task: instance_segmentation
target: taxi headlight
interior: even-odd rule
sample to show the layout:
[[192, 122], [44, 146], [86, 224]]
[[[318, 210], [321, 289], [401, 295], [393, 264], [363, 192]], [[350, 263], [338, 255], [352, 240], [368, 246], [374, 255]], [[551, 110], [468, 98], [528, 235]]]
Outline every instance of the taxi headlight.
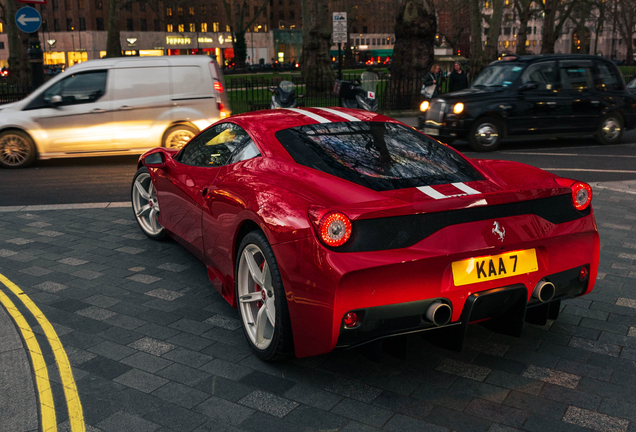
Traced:
[[464, 108], [464, 104], [462, 103], [458, 103], [454, 105], [453, 110], [454, 114], [459, 114], [463, 112]]
[[423, 101], [420, 106], [420, 110], [423, 112], [427, 110], [429, 107], [429, 102], [427, 101]]

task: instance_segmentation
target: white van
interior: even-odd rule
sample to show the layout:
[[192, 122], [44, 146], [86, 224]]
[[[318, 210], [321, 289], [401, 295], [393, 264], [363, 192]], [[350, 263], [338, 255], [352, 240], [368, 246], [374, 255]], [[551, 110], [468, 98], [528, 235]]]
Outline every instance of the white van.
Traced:
[[214, 122], [231, 115], [222, 75], [215, 61], [207, 56], [165, 56], [167, 57], [119, 58], [92, 60], [71, 67], [42, 86], [25, 99], [11, 104], [0, 106], [0, 166], [8, 168], [25, 167], [37, 159], [106, 155], [139, 154], [151, 148], [160, 146], [180, 148], [197, 133]]

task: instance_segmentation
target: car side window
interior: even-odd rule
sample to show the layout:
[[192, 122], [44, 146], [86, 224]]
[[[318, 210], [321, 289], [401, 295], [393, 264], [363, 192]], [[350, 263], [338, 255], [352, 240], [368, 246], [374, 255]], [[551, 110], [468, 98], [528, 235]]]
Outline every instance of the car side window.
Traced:
[[609, 65], [603, 62], [596, 62], [596, 74], [595, 78], [596, 90], [601, 91], [622, 90], [622, 81], [618, 75], [617, 77], [616, 71]]
[[531, 82], [535, 82], [539, 84], [537, 90], [544, 91], [551, 91], [555, 89], [558, 82], [556, 78], [556, 70], [557, 72], [556, 62], [552, 61], [547, 62], [543, 62], [530, 65], [524, 72], [521, 79], [521, 84], [525, 84]]
[[178, 160], [182, 163], [189, 165], [204, 167], [220, 167], [239, 160], [230, 161], [234, 154], [249, 146], [252, 141], [246, 131], [237, 125], [229, 122], [220, 124], [208, 129], [190, 141], [182, 150], [179, 155]]
[[567, 61], [561, 62], [560, 73], [561, 84], [564, 90], [575, 91], [580, 92], [593, 90], [592, 70], [592, 66], [591, 62], [584, 62]]
[[60, 81], [45, 91], [42, 95], [44, 101], [48, 103], [52, 102], [53, 96], [59, 96], [63, 99], [56, 105], [74, 105], [94, 102], [100, 99], [106, 93], [107, 71], [103, 70], [101, 71], [92, 71], [74, 74]]

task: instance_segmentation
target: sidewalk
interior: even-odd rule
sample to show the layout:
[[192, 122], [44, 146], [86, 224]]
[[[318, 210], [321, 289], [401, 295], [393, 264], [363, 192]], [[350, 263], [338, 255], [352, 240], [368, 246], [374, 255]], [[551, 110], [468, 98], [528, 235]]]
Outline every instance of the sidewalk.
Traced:
[[[413, 336], [405, 361], [384, 354], [378, 363], [353, 350], [270, 364], [259, 361], [248, 348], [236, 313], [214, 290], [201, 263], [176, 242], [153, 242], [139, 231], [128, 203], [100, 204], [99, 208], [0, 208], [0, 272], [21, 288], [38, 306], [55, 327], [72, 364], [88, 429], [92, 431], [307, 431], [313, 430], [356, 431], [507, 432], [586, 431], [636, 432], [636, 182], [595, 183], [593, 204], [601, 239], [600, 269], [594, 292], [582, 298], [565, 301], [559, 319], [543, 327], [528, 325], [520, 339], [499, 335], [476, 325], [470, 328], [464, 351], [456, 353], [437, 348]], [[4, 388], [33, 389], [32, 383], [24, 383], [25, 353], [12, 373], [0, 377], [0, 401], [5, 415]], [[0, 348], [20, 351], [14, 328], [0, 306]], [[58, 423], [65, 423], [64, 411], [58, 413]], [[0, 430], [12, 430], [0, 420]], [[30, 416], [38, 412], [22, 407]], [[54, 397], [61, 387], [54, 384]]]

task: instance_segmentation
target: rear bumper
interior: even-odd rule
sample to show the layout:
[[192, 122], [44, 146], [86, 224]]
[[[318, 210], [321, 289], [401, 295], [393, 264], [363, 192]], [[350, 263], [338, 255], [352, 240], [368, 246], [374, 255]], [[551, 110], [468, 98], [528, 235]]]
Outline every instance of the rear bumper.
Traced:
[[[600, 246], [593, 213], [573, 221], [553, 224], [533, 214], [496, 219], [507, 227], [506, 242], [493, 242], [491, 233], [493, 220], [478, 221], [445, 227], [410, 247], [379, 251], [338, 253], [327, 249], [313, 237], [273, 246], [281, 271], [291, 318], [297, 357], [317, 355], [339, 348], [351, 347], [393, 335], [432, 330], [439, 334], [457, 328], [449, 339], [461, 348], [466, 325], [473, 321], [487, 319], [493, 326], [504, 308], [479, 306], [489, 293], [515, 291], [512, 302], [516, 305], [513, 321], [522, 323], [527, 311], [542, 309], [529, 315], [536, 322], [538, 316], [548, 316], [550, 305], [537, 303], [530, 293], [541, 279], [552, 281], [556, 287], [555, 301], [588, 293], [592, 290], [597, 275]], [[537, 250], [538, 271], [461, 286], [454, 285], [451, 263], [473, 257], [480, 257], [530, 248]], [[435, 327], [423, 317], [427, 307], [437, 299], [453, 307], [449, 326]], [[343, 317], [351, 311], [359, 312], [359, 325], [350, 329], [344, 328]], [[577, 281], [580, 266], [589, 265], [589, 280]], [[475, 300], [478, 307], [468, 306]], [[483, 305], [497, 303], [490, 300]]]

